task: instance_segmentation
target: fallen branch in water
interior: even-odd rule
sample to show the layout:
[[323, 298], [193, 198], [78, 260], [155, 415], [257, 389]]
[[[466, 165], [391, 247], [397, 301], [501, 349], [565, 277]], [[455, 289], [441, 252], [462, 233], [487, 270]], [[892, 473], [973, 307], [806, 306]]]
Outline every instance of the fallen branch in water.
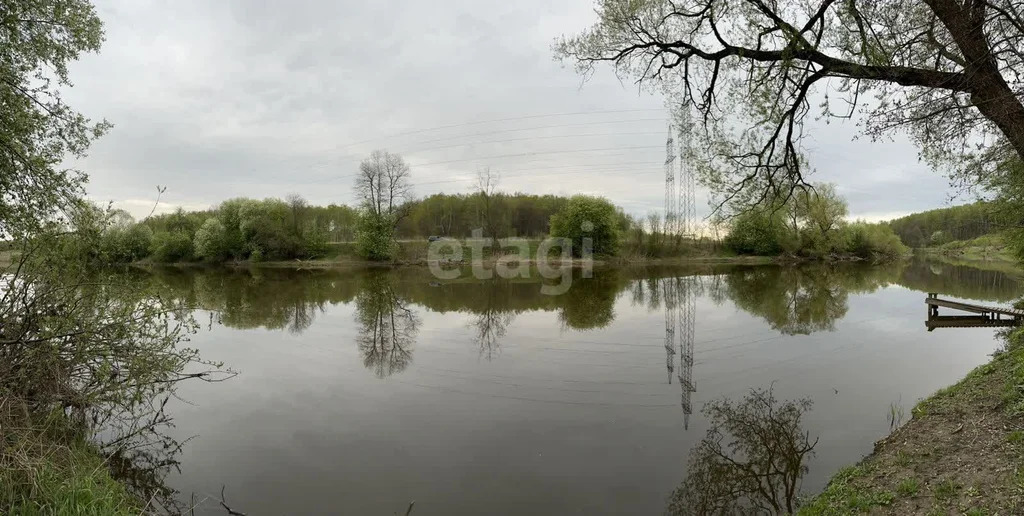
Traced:
[[222, 486], [220, 501], [220, 505], [227, 511], [229, 515], [234, 516], [247, 516], [245, 513], [234, 510], [227, 505], [224, 496], [225, 486]]

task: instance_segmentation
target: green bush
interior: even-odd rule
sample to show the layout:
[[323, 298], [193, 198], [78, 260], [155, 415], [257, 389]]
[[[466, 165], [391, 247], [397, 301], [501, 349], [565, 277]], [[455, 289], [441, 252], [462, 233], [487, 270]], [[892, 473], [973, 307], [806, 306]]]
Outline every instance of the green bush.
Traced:
[[390, 216], [367, 213], [362, 214], [359, 219], [357, 229], [357, 246], [360, 256], [366, 259], [376, 261], [385, 261], [393, 259], [397, 251], [397, 245], [394, 238], [395, 228], [394, 220]]
[[153, 242], [152, 257], [159, 262], [171, 263], [189, 261], [193, 259], [194, 253], [192, 238], [186, 232], [163, 232], [155, 234], [153, 238]]
[[874, 224], [861, 221], [857, 221], [848, 225], [843, 228], [843, 233], [846, 252], [862, 258], [895, 258], [907, 254], [909, 250], [895, 233], [889, 224], [881, 223]]
[[736, 254], [745, 255], [771, 256], [780, 254], [784, 250], [782, 244], [786, 234], [786, 228], [779, 211], [774, 213], [768, 210], [750, 210], [737, 215], [732, 221], [730, 230], [724, 241], [726, 246]]
[[617, 254], [619, 244], [619, 218], [616, 207], [606, 199], [599, 197], [579, 195], [570, 198], [566, 205], [550, 219], [551, 236], [570, 239], [572, 246], [573, 256], [582, 256], [585, 238], [591, 238], [593, 255], [606, 256]]
[[216, 218], [211, 218], [207, 219], [201, 227], [196, 232], [193, 242], [196, 256], [211, 261], [219, 261], [225, 259], [228, 253], [226, 238], [226, 231], [224, 225]]
[[953, 240], [949, 233], [940, 230], [933, 232], [929, 238], [929, 245], [933, 247], [941, 246], [952, 241]]
[[102, 255], [105, 262], [112, 263], [129, 263], [142, 259], [148, 255], [152, 244], [153, 232], [148, 226], [141, 224], [133, 224], [127, 227], [121, 226], [115, 226], [109, 227], [103, 232], [101, 241]]
[[327, 231], [317, 224], [313, 223], [307, 225], [302, 235], [303, 251], [304, 257], [309, 259], [324, 257], [327, 253], [329, 248]]

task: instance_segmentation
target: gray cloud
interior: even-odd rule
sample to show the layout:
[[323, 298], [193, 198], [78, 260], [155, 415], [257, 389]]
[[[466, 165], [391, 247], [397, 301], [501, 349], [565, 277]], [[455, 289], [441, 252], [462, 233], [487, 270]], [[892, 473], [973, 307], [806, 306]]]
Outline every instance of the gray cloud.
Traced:
[[[590, 1], [335, 2], [331, 1], [249, 2], [98, 0], [98, 9], [106, 24], [107, 40], [101, 54], [84, 57], [72, 70], [77, 85], [66, 97], [88, 116], [108, 118], [116, 127], [94, 146], [91, 156], [76, 165], [91, 174], [90, 195], [97, 200], [112, 200], [139, 216], [149, 212], [157, 184], [169, 186], [161, 208], [209, 206], [232, 196], [264, 197], [297, 193], [316, 203], [352, 203], [351, 178], [360, 158], [376, 147], [402, 153], [413, 166], [417, 194], [468, 191], [475, 169], [487, 165], [503, 173], [504, 189], [541, 193], [605, 195], [638, 215], [661, 207], [663, 198], [661, 165], [667, 116], [661, 99], [620, 81], [605, 68], [584, 85], [574, 71], [554, 62], [549, 48], [554, 37], [586, 28], [595, 19]], [[813, 124], [808, 129], [814, 180], [839, 183], [855, 216], [878, 218], [933, 207], [947, 200], [946, 180], [917, 161], [916, 150], [902, 138], [890, 143], [852, 142], [852, 124]]]

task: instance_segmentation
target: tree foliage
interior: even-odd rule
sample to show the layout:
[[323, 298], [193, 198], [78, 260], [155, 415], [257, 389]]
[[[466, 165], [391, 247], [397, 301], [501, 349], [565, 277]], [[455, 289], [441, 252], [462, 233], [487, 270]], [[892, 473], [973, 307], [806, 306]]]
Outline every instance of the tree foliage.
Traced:
[[[996, 203], [988, 202], [978, 202], [969, 204], [919, 212], [892, 220], [889, 224], [905, 245], [916, 248], [939, 245], [952, 240], [969, 240], [1005, 229], [1010, 219], [1008, 211]], [[1013, 187], [1009, 184], [999, 188], [1008, 195], [1013, 191]]]
[[[21, 0], [0, 2], [0, 235], [14, 252], [12, 262], [0, 264], [0, 419], [0, 510], [18, 514], [138, 514], [172, 498], [170, 488], [142, 489], [139, 478], [159, 479], [173, 463], [158, 456], [175, 448], [153, 430], [169, 421], [163, 409], [178, 382], [190, 378], [208, 378], [196, 351], [179, 345], [195, 325], [184, 302], [167, 298], [135, 281], [115, 281], [94, 266], [98, 263], [132, 261], [149, 252], [152, 228], [136, 223], [124, 212], [99, 208], [82, 199], [85, 174], [61, 167], [65, 160], [83, 157], [91, 142], [110, 127], [106, 122], [93, 123], [62, 101], [61, 89], [70, 85], [67, 66], [84, 52], [97, 51], [103, 38], [102, 25], [88, 0]], [[106, 472], [115, 464], [133, 478], [118, 486]], [[134, 468], [142, 463], [154, 466], [146, 471]]]
[[[399, 238], [427, 237], [433, 235], [456, 237], [469, 237], [474, 229], [485, 228], [489, 237], [492, 232], [497, 238], [516, 237], [538, 237], [549, 235], [550, 217], [563, 208], [568, 199], [560, 196], [501, 192], [492, 188], [486, 199], [479, 190], [469, 194], [449, 194], [439, 193], [408, 203], [405, 217], [399, 221], [396, 231]], [[492, 172], [492, 182], [497, 172]]]
[[332, 204], [325, 207], [309, 206], [300, 198], [294, 196], [287, 200], [270, 198], [261, 200], [238, 198], [226, 200], [214, 209], [190, 212], [179, 210], [169, 214], [150, 217], [141, 223], [151, 228], [155, 235], [152, 256], [156, 261], [168, 261], [168, 252], [160, 250], [169, 243], [184, 251], [184, 240], [193, 242], [193, 252], [170, 253], [182, 260], [201, 258], [215, 261], [227, 259], [246, 260], [255, 256], [259, 259], [279, 260], [322, 257], [326, 252], [330, 239], [353, 239], [355, 234], [356, 212], [352, 208]]
[[0, 183], [3, 194], [0, 198], [0, 234], [7, 236], [24, 236], [39, 229], [43, 223], [71, 209], [80, 199], [85, 175], [77, 171], [59, 168], [67, 157], [84, 157], [91, 141], [111, 127], [107, 122], [93, 123], [63, 101], [60, 89], [70, 85], [67, 66], [84, 52], [97, 52], [103, 39], [102, 24], [88, 0], [26, 0], [4, 2], [0, 9], [0, 104], [3, 113], [0, 119]]
[[580, 256], [585, 247], [585, 239], [590, 239], [591, 250], [595, 256], [614, 255], [618, 249], [620, 236], [618, 213], [615, 206], [605, 198], [581, 195], [577, 195], [570, 198], [563, 209], [551, 217], [551, 236], [565, 238], [571, 241], [574, 256]]
[[908, 132], [928, 162], [972, 184], [992, 173], [1010, 157], [1024, 157], [1024, 87], [1019, 72], [1024, 63], [1024, 14], [1014, 0], [885, 0], [872, 2], [821, 0], [647, 0], [597, 0], [598, 24], [574, 37], [561, 39], [556, 45], [556, 55], [575, 63], [583, 73], [591, 73], [595, 64], [610, 61], [620, 75], [661, 87], [676, 101], [680, 126], [690, 130], [693, 115], [703, 130], [692, 131], [702, 181], [712, 187], [721, 203], [735, 199], [747, 204], [787, 197], [806, 184], [807, 163], [803, 155], [804, 123], [808, 116], [822, 115], [828, 118], [859, 118], [868, 137], [881, 138], [900, 130]]
[[152, 256], [156, 261], [166, 263], [172, 263], [187, 262], [193, 260], [195, 256], [195, 251], [193, 245], [193, 239], [185, 232], [175, 231], [177, 232], [161, 232], [154, 235], [152, 246]]
[[194, 239], [194, 247], [196, 256], [211, 261], [216, 261], [224, 259], [228, 255], [227, 238], [227, 232], [223, 223], [217, 218], [211, 217], [197, 230]]
[[768, 256], [779, 255], [783, 250], [782, 243], [787, 231], [781, 212], [761, 209], [747, 211], [736, 216], [731, 222], [730, 232], [725, 239], [725, 245], [738, 254]]
[[361, 257], [373, 261], [387, 261], [393, 259], [397, 250], [397, 244], [394, 237], [394, 219], [387, 215], [380, 215], [367, 211], [359, 219], [357, 234], [357, 248]]
[[846, 203], [831, 184], [823, 184], [807, 190], [798, 191], [783, 204], [767, 208], [754, 208], [742, 211], [729, 221], [730, 230], [723, 242], [736, 254], [770, 256], [782, 254], [812, 258], [825, 258], [848, 255], [863, 258], [895, 258], [906, 254], [908, 250], [887, 224], [873, 224], [857, 221], [852, 223], [846, 222], [847, 208]]

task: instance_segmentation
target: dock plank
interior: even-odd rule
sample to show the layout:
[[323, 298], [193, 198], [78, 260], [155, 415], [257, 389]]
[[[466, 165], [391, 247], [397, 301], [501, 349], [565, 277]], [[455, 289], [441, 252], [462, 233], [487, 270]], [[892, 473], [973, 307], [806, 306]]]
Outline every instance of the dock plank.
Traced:
[[1024, 310], [1013, 308], [992, 306], [954, 301], [943, 299], [929, 295], [925, 301], [930, 306], [944, 307], [967, 312], [983, 314], [997, 314], [1017, 318], [1024, 318]]

